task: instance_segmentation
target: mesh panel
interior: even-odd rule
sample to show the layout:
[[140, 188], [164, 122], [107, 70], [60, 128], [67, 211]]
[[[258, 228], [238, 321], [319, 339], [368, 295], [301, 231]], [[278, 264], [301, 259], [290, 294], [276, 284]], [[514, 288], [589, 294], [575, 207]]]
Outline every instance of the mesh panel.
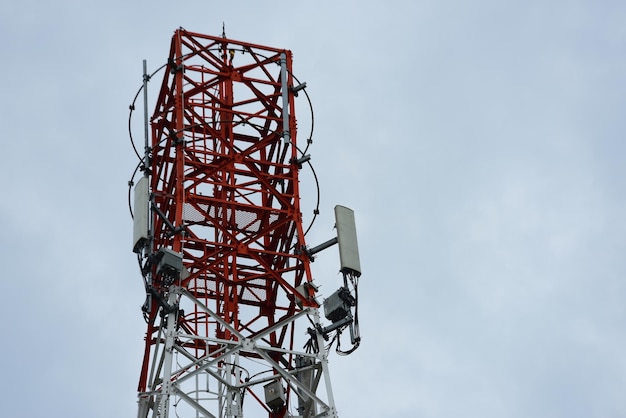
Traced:
[[[207, 221], [212, 221], [223, 217], [221, 208], [217, 208], [206, 204], [201, 204], [193, 205], [189, 203], [185, 203], [183, 207], [183, 219], [187, 222], [197, 223]], [[236, 209], [234, 219], [237, 229], [246, 232], [258, 232], [261, 225], [261, 221], [258, 217], [256, 212], [240, 209]], [[279, 213], [270, 213], [268, 217], [268, 223], [271, 224], [280, 218]], [[226, 219], [232, 219], [232, 209], [228, 207], [227, 212]]]

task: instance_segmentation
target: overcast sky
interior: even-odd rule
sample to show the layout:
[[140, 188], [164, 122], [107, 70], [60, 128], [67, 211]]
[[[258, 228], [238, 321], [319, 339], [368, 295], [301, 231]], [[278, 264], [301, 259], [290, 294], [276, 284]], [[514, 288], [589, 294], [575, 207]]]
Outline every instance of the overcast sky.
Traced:
[[[330, 366], [340, 418], [417, 417], [429, 418], [626, 417], [626, 163], [626, 2], [607, 0], [238, 1], [18, 1], [0, 2], [1, 99], [0, 230], [1, 291], [3, 320], [0, 349], [2, 417], [134, 417], [145, 326], [140, 310], [145, 293], [131, 248], [132, 226], [127, 205], [127, 182], [137, 162], [127, 136], [128, 107], [141, 83], [142, 59], [152, 71], [164, 63], [175, 28], [220, 36], [224, 21], [229, 38], [293, 50], [295, 76], [307, 83], [315, 114], [312, 160], [321, 182], [321, 215], [307, 239], [312, 246], [331, 238], [335, 203], [355, 209], [361, 252], [360, 317], [363, 345], [349, 357], [331, 356]], [[313, 265], [316, 280], [329, 295], [339, 283], [336, 251], [327, 249]], [[315, 190], [305, 175], [302, 194], [304, 208], [313, 206]], [[306, 121], [306, 102], [297, 102]]]

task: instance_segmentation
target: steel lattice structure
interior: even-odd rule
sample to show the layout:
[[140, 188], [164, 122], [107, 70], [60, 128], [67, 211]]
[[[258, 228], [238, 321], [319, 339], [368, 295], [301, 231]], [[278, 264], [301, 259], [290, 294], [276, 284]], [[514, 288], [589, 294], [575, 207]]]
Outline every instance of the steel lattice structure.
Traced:
[[[311, 252], [307, 252], [301, 214], [298, 177], [304, 156], [298, 151], [294, 99], [300, 86], [294, 86], [291, 51], [178, 30], [174, 34], [154, 112], [150, 120], [150, 143], [146, 132], [146, 152], [140, 165], [143, 177], [135, 190], [135, 223], [141, 210], [145, 209], [145, 231], [134, 238], [148, 296], [143, 308], [147, 324], [144, 357], [139, 380], [139, 418], [178, 416], [236, 417], [249, 416], [336, 416], [324, 346], [327, 333], [323, 333], [310, 268]], [[150, 76], [144, 75], [144, 94]]]

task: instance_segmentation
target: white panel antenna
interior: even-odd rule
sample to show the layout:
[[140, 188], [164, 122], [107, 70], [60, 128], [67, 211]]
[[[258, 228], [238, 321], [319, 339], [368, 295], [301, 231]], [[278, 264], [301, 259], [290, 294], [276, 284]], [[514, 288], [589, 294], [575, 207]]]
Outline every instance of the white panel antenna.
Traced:
[[148, 238], [148, 221], [149, 213], [148, 209], [149, 199], [149, 182], [147, 177], [142, 177], [136, 184], [134, 192], [134, 204], [133, 243], [133, 252], [139, 253], [144, 245]]
[[354, 211], [338, 204], [334, 209], [336, 222], [338, 244], [340, 256], [341, 272], [354, 274], [358, 278], [361, 274], [361, 270], [355, 221]]

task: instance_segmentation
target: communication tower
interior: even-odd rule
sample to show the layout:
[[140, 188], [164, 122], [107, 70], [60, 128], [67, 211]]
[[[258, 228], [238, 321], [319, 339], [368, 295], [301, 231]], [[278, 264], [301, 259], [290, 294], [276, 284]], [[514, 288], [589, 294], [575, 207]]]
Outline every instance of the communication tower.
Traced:
[[[357, 290], [360, 267], [353, 211], [340, 205], [335, 207], [337, 236], [315, 247], [307, 248], [300, 204], [299, 173], [305, 166], [312, 168], [307, 150], [313, 139], [307, 138], [304, 151], [298, 146], [294, 101], [301, 92], [307, 99], [306, 86], [293, 76], [291, 51], [190, 32], [181, 28], [175, 31], [166, 64], [150, 75], [145, 60], [143, 83], [130, 107], [129, 132], [139, 163], [129, 183], [129, 202], [134, 221], [133, 244], [146, 290], [146, 300], [142, 308], [147, 325], [138, 389], [139, 404], [138, 417], [271, 417], [337, 417], [329, 373], [328, 353], [334, 343], [340, 353], [352, 352], [359, 344]], [[309, 268], [315, 253], [338, 243], [344, 285], [321, 303]], [[140, 152], [134, 142], [132, 116], [142, 92], [144, 105], [144, 149]], [[158, 72], [163, 75], [151, 118], [148, 114], [148, 84]], [[351, 348], [342, 352], [339, 344], [342, 332], [349, 330]], [[325, 320], [318, 313], [323, 307]]]

